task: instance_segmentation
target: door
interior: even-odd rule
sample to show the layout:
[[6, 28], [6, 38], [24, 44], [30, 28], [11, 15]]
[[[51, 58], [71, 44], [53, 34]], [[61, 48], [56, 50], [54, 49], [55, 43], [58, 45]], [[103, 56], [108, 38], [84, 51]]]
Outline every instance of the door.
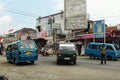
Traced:
[[106, 46], [106, 54], [107, 58], [111, 60], [113, 57], [114, 55], [115, 57], [115, 51], [113, 47], [114, 46]]
[[8, 61], [10, 61], [12, 57], [12, 51], [11, 53], [12, 50], [11, 45], [9, 45], [6, 50], [6, 56]]

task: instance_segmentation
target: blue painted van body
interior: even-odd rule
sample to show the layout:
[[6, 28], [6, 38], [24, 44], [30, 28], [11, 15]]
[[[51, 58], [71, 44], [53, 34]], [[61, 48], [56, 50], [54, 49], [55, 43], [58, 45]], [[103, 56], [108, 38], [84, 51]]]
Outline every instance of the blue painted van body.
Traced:
[[21, 40], [20, 40], [13, 42], [9, 44], [6, 50], [6, 57], [9, 62], [13, 62], [17, 64], [18, 63], [27, 62], [31, 62], [33, 65], [34, 61], [36, 61], [38, 58], [37, 49], [38, 49], [34, 41], [32, 40], [23, 40], [25, 41]]
[[[101, 56], [100, 53], [100, 48], [103, 43], [94, 42], [90, 42], [87, 47], [85, 51], [85, 53], [88, 57], [89, 55], [91, 59], [99, 58], [99, 60]], [[104, 42], [106, 49], [106, 55], [107, 59], [116, 60], [117, 60], [118, 57], [120, 57], [120, 50], [115, 44], [105, 43]]]

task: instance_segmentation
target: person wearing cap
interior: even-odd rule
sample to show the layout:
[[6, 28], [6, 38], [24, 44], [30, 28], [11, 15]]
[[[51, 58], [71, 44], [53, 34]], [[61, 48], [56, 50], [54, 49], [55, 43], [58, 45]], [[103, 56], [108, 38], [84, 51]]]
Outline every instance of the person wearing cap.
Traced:
[[105, 65], [106, 63], [106, 51], [105, 44], [101, 44], [103, 45], [100, 47], [101, 59], [101, 64], [103, 64], [103, 60]]

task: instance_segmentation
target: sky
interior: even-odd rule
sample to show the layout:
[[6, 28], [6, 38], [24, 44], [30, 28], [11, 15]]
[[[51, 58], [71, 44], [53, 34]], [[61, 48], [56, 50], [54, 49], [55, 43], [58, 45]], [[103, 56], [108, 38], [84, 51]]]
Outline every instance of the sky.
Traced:
[[[25, 27], [31, 28], [35, 29], [36, 23], [36, 18], [38, 18], [40, 16], [45, 16], [56, 13], [61, 12], [59, 11], [64, 10], [64, 0], [0, 0], [0, 34], [4, 34], [8, 33], [9, 28], [10, 29], [14, 29], [14, 31], [18, 30]], [[120, 0], [90, 0], [86, 0], [87, 2], [87, 13], [89, 14], [89, 18], [92, 20], [99, 20], [104, 19], [106, 24], [110, 26], [111, 25], [115, 25], [120, 24], [120, 4]]]

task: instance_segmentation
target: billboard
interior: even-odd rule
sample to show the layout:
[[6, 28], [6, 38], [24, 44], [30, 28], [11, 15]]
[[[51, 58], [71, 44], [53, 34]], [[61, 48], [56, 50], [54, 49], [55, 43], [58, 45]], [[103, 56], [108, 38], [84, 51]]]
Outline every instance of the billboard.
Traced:
[[67, 30], [71, 30], [80, 29], [87, 28], [87, 13], [86, 4], [86, 0], [64, 0], [64, 4], [65, 18], [65, 29]]
[[94, 24], [94, 38], [104, 38], [105, 34], [105, 21], [103, 20], [97, 20], [99, 21], [95, 21]]

